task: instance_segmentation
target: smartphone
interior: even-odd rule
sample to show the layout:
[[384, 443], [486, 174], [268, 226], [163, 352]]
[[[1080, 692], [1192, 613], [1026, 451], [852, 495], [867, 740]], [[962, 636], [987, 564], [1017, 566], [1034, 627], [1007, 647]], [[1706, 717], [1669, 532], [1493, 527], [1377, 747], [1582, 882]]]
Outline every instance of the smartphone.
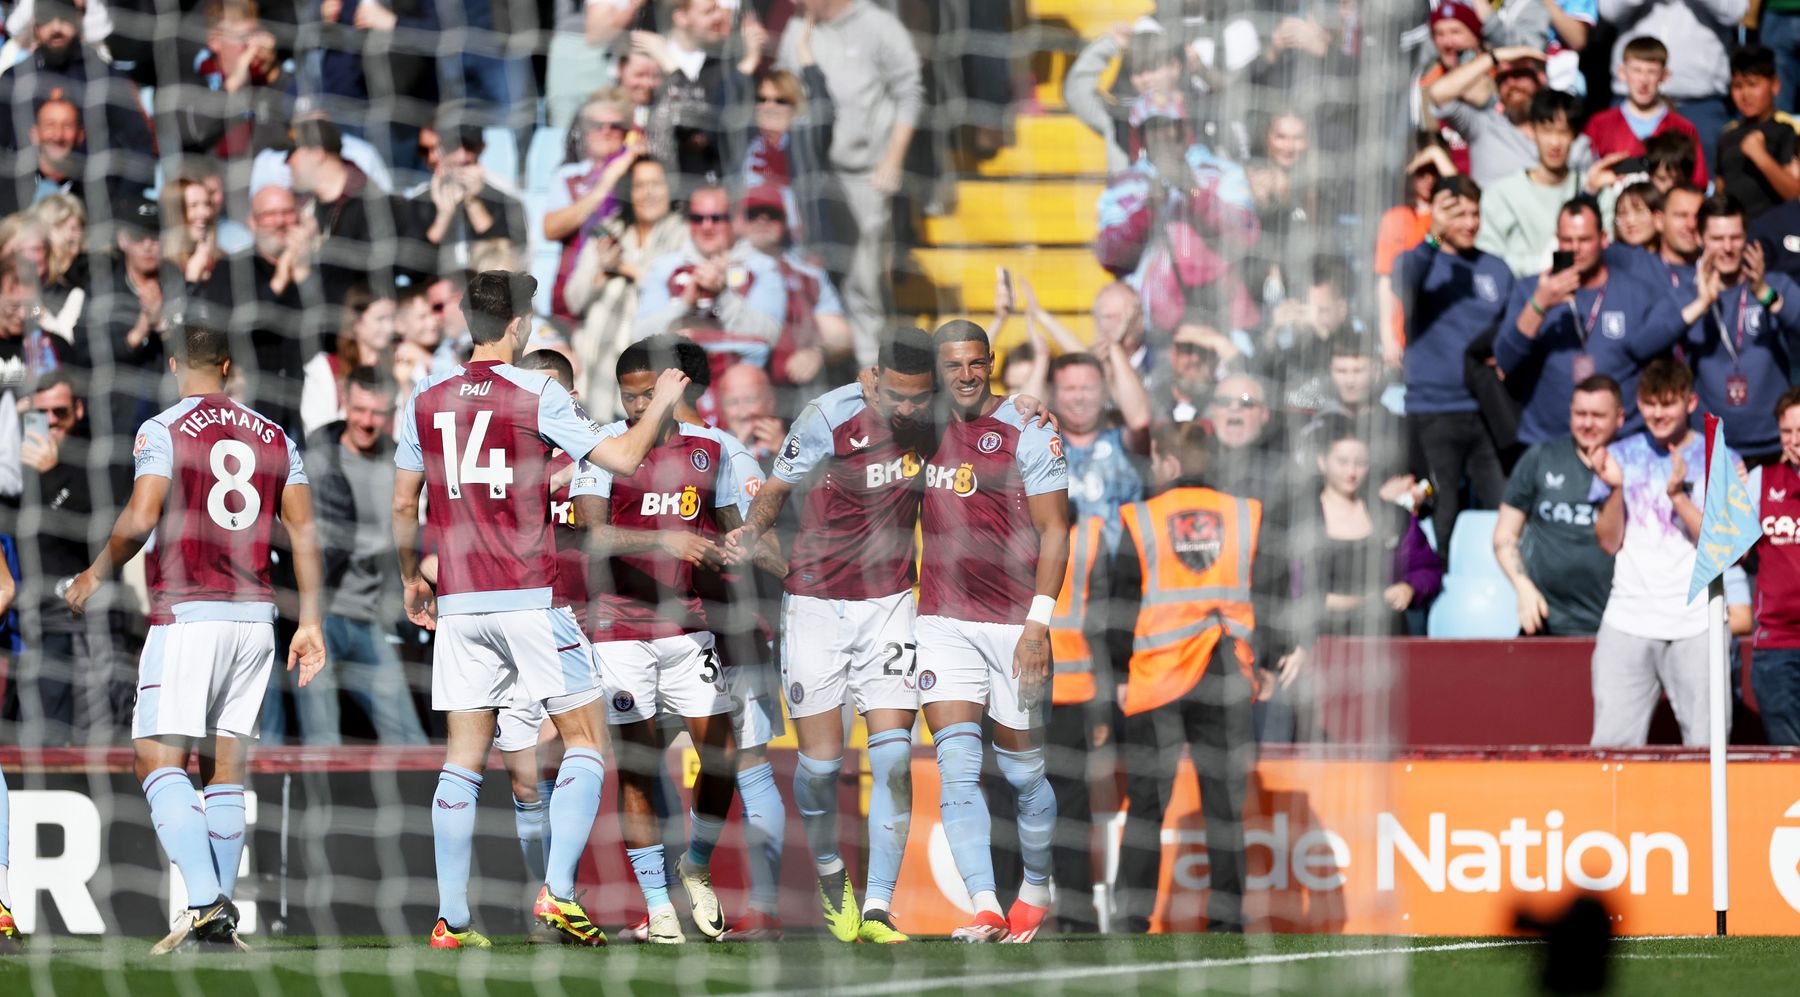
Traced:
[[22, 418], [22, 427], [24, 435], [30, 435], [34, 434], [47, 439], [49, 430], [49, 417], [47, 413], [35, 410], [25, 412]]
[[1561, 272], [1574, 266], [1574, 253], [1567, 251], [1554, 251], [1552, 261], [1552, 272]]

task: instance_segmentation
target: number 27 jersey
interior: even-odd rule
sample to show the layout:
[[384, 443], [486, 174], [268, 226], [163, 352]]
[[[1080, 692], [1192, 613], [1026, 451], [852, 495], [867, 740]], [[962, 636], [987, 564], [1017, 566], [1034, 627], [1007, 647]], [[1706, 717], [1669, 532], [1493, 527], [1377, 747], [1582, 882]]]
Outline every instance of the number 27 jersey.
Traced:
[[476, 361], [420, 382], [397, 424], [396, 466], [403, 471], [422, 472], [425, 478], [427, 539], [438, 553], [437, 605], [440, 616], [551, 608], [557, 568], [556, 548], [545, 510], [549, 507], [552, 446], [583, 457], [602, 439], [600, 428], [583, 414], [566, 390], [545, 374], [491, 361]]
[[199, 621], [272, 622], [276, 612], [269, 575], [271, 538], [285, 486], [308, 484], [297, 449], [278, 425], [222, 394], [188, 396], [140, 426], [134, 447], [135, 477], [160, 476], [171, 481], [165, 507], [147, 549], [146, 571], [151, 600], [151, 625]]

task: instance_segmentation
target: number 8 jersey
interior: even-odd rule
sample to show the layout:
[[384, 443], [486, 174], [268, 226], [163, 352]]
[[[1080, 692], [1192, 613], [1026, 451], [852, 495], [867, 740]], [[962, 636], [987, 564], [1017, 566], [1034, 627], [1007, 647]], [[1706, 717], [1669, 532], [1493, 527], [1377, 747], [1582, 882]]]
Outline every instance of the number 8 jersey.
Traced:
[[148, 548], [146, 571], [151, 601], [151, 625], [196, 621], [272, 622], [276, 613], [269, 573], [271, 536], [285, 486], [308, 484], [296, 446], [278, 425], [221, 393], [187, 397], [141, 425], [134, 446], [135, 477], [162, 476], [171, 481], [168, 499]]
[[557, 549], [544, 511], [549, 506], [552, 447], [583, 458], [603, 439], [601, 429], [577, 407], [569, 393], [547, 375], [494, 361], [475, 361], [420, 382], [398, 419], [395, 461], [398, 469], [425, 474], [427, 541], [438, 554], [437, 612], [446, 615], [551, 608]]

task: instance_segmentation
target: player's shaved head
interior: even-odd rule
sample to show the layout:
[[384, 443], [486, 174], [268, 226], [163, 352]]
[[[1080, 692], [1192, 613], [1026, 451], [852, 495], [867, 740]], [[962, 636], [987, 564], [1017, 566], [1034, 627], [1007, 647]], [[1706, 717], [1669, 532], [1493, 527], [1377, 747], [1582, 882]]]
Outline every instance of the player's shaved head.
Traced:
[[929, 374], [934, 371], [936, 360], [934, 343], [931, 335], [915, 327], [896, 327], [881, 345], [878, 361], [878, 369], [906, 375]]
[[548, 349], [538, 349], [527, 354], [516, 363], [521, 369], [542, 371], [546, 373], [566, 390], [573, 391], [574, 385], [574, 368], [569, 359], [559, 351]]
[[473, 342], [482, 346], [502, 340], [511, 322], [531, 314], [533, 296], [537, 289], [537, 279], [530, 274], [498, 270], [487, 270], [475, 275], [469, 282], [462, 300], [462, 306]]
[[991, 349], [991, 343], [987, 333], [982, 327], [972, 321], [957, 319], [945, 323], [939, 327], [933, 335], [934, 344], [938, 347], [954, 343], [971, 342], [979, 343], [984, 349]]
[[182, 366], [194, 370], [206, 370], [222, 368], [231, 359], [229, 338], [225, 332], [212, 326], [189, 322], [183, 326], [181, 334], [175, 341], [177, 352], [175, 360]]

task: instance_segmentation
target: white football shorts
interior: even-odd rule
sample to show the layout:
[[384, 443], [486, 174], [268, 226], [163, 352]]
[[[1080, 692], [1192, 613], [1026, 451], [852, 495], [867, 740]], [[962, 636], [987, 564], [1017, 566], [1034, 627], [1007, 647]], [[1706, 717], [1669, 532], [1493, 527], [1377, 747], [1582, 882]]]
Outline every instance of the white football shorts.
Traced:
[[1024, 625], [966, 621], [942, 616], [920, 616], [915, 627], [919, 660], [917, 682], [921, 704], [944, 701], [971, 702], [987, 705], [987, 715], [999, 724], [1023, 731], [1031, 728], [1031, 712], [1021, 703], [1018, 679], [1013, 676], [1013, 658]]
[[556, 714], [588, 704], [603, 694], [591, 647], [568, 607], [456, 615], [439, 617], [435, 640], [433, 672], [433, 710], [448, 712], [507, 709], [517, 700], [542, 704], [546, 713]]
[[272, 623], [204, 620], [151, 626], [140, 660], [139, 682], [133, 720], [133, 738], [168, 736], [203, 737], [221, 732], [248, 739], [257, 738], [257, 722], [274, 662], [275, 637]]
[[916, 676], [914, 592], [908, 590], [888, 596], [863, 600], [825, 599], [791, 594], [784, 597], [782, 619], [782, 683], [790, 717], [800, 718], [839, 709], [848, 701], [860, 714], [875, 709], [917, 710], [920, 700]]
[[614, 725], [638, 722], [666, 713], [693, 719], [731, 713], [731, 700], [724, 666], [710, 632], [704, 631], [646, 641], [630, 640], [601, 642], [595, 645], [607, 694], [607, 723]]

